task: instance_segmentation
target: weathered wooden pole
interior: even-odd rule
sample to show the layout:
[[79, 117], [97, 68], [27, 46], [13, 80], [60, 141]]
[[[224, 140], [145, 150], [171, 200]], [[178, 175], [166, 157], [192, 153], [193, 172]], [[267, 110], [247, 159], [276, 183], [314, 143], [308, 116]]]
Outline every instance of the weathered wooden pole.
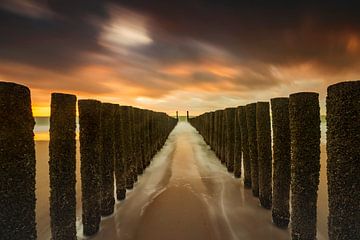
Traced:
[[244, 176], [244, 186], [247, 188], [251, 188], [251, 171], [250, 156], [249, 152], [248, 133], [247, 127], [246, 112], [246, 107], [244, 106], [240, 106], [238, 112], [238, 117], [240, 124], [241, 140], [242, 154], [243, 158]]
[[327, 168], [329, 203], [329, 209], [328, 228], [330, 240], [354, 240], [360, 238], [360, 81], [344, 82], [328, 86], [326, 103], [327, 111], [326, 117], [327, 123]]
[[176, 111], [176, 119], [179, 120], [178, 111]]
[[306, 93], [301, 93], [291, 94], [289, 100], [289, 115], [291, 142], [291, 235], [293, 240], [304, 239], [309, 240], [316, 239], [316, 219], [317, 193], [319, 181], [320, 161], [320, 113], [319, 102], [317, 93]]
[[239, 113], [239, 108], [236, 108], [235, 113], [235, 125], [234, 129], [235, 133], [235, 137], [234, 156], [234, 175], [236, 178], [240, 178], [241, 177], [242, 155], [242, 151], [241, 132], [240, 122]]
[[290, 142], [289, 115], [289, 99], [285, 97], [283, 98], [275, 98], [271, 99], [272, 124], [273, 132], [273, 187], [272, 210], [272, 219], [275, 225], [282, 228], [288, 228], [289, 220], [290, 215], [289, 210], [290, 178], [291, 172], [290, 165], [291, 167]]
[[222, 164], [226, 163], [225, 162], [225, 160], [226, 152], [225, 154], [226, 134], [226, 125], [225, 110], [222, 110], [221, 113], [221, 141], [220, 158]]
[[80, 133], [81, 174], [82, 198], [82, 211], [83, 233], [84, 235], [89, 236], [98, 232], [101, 217], [100, 204], [100, 181], [101, 176], [100, 171], [100, 166], [102, 146], [101, 141], [101, 102], [94, 100], [78, 100], [79, 113]]
[[145, 130], [145, 134], [146, 142], [145, 140], [146, 157], [146, 166], [149, 166], [152, 158], [151, 153], [151, 138], [150, 133], [151, 135], [150, 128], [150, 111], [148, 110], [146, 110], [145, 117], [146, 115]]
[[123, 122], [125, 113], [124, 111], [124, 107], [120, 107], [119, 105], [116, 105], [114, 115], [114, 120], [115, 124], [114, 129], [114, 151], [115, 156], [114, 165], [116, 184], [116, 198], [120, 201], [125, 199], [126, 195], [126, 181], [125, 160], [125, 150], [126, 152], [125, 145], [125, 131], [123, 128], [124, 123]]
[[226, 163], [227, 169], [230, 173], [234, 171], [234, 146], [235, 136], [234, 132], [235, 124], [235, 118], [236, 108], [227, 108], [226, 111], [226, 144], [225, 142], [226, 148]]
[[136, 126], [137, 128], [136, 119], [136, 108], [132, 107], [130, 107], [130, 123], [129, 121], [131, 128], [131, 142], [132, 148], [131, 146], [132, 151], [131, 155], [130, 166], [131, 171], [130, 172], [130, 178], [131, 176], [133, 180], [133, 184], [137, 182], [137, 162], [138, 154], [137, 156], [138, 151], [137, 138], [137, 131]]
[[50, 132], [49, 153], [50, 196], [50, 209], [51, 235], [53, 240], [59, 240], [76, 239], [76, 191], [75, 187], [76, 183], [76, 102], [76, 96], [67, 94], [57, 93], [52, 93], [51, 98]]
[[257, 138], [258, 160], [259, 171], [258, 175], [259, 179], [259, 198], [261, 206], [267, 209], [271, 209], [272, 197], [272, 162], [271, 139], [271, 132], [270, 115], [269, 102], [257, 102], [256, 107], [256, 122]]
[[123, 120], [124, 142], [124, 158], [126, 173], [126, 188], [128, 189], [132, 189], [133, 187], [134, 182], [133, 171], [134, 166], [133, 165], [133, 158], [134, 154], [133, 147], [133, 132], [132, 128], [133, 128], [132, 108], [129, 106], [124, 106], [123, 109]]
[[187, 111], [187, 121], [189, 121], [189, 111]]
[[101, 215], [106, 216], [111, 215], [114, 211], [114, 206], [115, 202], [114, 195], [114, 171], [115, 149], [114, 141], [115, 139], [115, 117], [116, 105], [108, 103], [102, 103], [101, 110], [101, 123], [102, 143], [101, 162], [100, 167], [101, 173], [101, 177], [100, 181], [101, 185]]
[[215, 113], [215, 121], [214, 123], [215, 127], [214, 132], [215, 130], [214, 135], [215, 133], [214, 138], [214, 143], [215, 141], [214, 148], [215, 153], [218, 157], [219, 153], [219, 142], [220, 138], [219, 133], [220, 132], [219, 125], [220, 127], [219, 118], [219, 110], [216, 110]]
[[133, 131], [134, 139], [134, 145], [135, 153], [134, 157], [135, 163], [135, 171], [134, 175], [136, 176], [135, 180], [137, 181], [137, 175], [139, 175], [143, 173], [143, 167], [144, 169], [143, 163], [143, 159], [142, 152], [141, 148], [142, 148], [141, 130], [142, 124], [141, 109], [137, 108], [134, 108], [134, 133]]
[[34, 137], [33, 130], [35, 122], [32, 113], [31, 104], [30, 91], [27, 87], [13, 83], [5, 82], [0, 82], [0, 120], [1, 124], [0, 131], [0, 211], [0, 227], [1, 239], [8, 240], [37, 239], [35, 216], [35, 158]]
[[246, 106], [246, 118], [248, 134], [248, 141], [250, 157], [251, 176], [251, 180], [252, 192], [254, 196], [258, 197], [259, 195], [258, 168], [258, 158], [257, 145], [256, 124], [256, 103], [252, 103], [247, 105]]

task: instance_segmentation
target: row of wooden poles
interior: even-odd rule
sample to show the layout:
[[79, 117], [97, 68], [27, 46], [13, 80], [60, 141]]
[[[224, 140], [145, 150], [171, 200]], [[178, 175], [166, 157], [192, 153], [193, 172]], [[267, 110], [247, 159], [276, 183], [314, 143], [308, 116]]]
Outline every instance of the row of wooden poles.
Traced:
[[[267, 102], [259, 102], [237, 107], [205, 113], [197, 117], [190, 119], [190, 123], [196, 128], [215, 152], [222, 163], [226, 165], [228, 171], [233, 172], [235, 177], [240, 178], [243, 164], [244, 180], [244, 187], [251, 188], [254, 196], [259, 198], [261, 206], [267, 209], [272, 209], [272, 219], [274, 224], [282, 228], [286, 228], [291, 218], [291, 236], [293, 240], [312, 240], [316, 238], [317, 192], [319, 183], [320, 161], [320, 111], [318, 93], [308, 92], [293, 93], [288, 97], [274, 98]], [[327, 138], [327, 171], [329, 208], [328, 231], [330, 240], [345, 240], [360, 239], [360, 81], [350, 81], [329, 86], [327, 90], [326, 106]]]
[[[120, 201], [126, 198], [126, 189], [131, 189], [139, 176], [149, 164], [152, 158], [165, 142], [168, 135], [175, 125], [177, 120], [165, 114], [133, 107], [101, 102], [96, 100], [77, 100], [75, 95], [52, 93], [51, 98], [50, 134], [49, 151], [50, 200], [51, 234], [53, 240], [65, 240], [76, 239], [76, 194], [75, 190], [76, 176], [76, 104], [78, 104], [80, 135], [81, 187], [82, 195], [82, 219], [84, 235], [94, 235], [99, 229], [101, 216], [108, 216], [114, 212], [115, 197]], [[35, 166], [36, 162], [33, 130], [35, 122], [32, 113], [30, 91], [27, 87], [13, 83], [1, 82], [0, 87], [0, 240], [23, 240], [36, 239], [35, 203]], [[116, 197], [114, 193], [114, 177], [116, 188]]]

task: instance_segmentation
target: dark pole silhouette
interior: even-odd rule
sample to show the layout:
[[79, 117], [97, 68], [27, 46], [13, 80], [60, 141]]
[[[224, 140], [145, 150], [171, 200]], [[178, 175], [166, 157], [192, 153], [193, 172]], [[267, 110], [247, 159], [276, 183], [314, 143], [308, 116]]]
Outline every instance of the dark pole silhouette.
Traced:
[[100, 176], [101, 145], [101, 102], [94, 100], [78, 100], [79, 113], [80, 133], [81, 175], [82, 193], [82, 211], [83, 233], [87, 236], [93, 235], [98, 232], [101, 217], [100, 202]]
[[100, 181], [101, 191], [101, 215], [106, 216], [111, 215], [114, 211], [114, 206], [115, 202], [114, 195], [114, 170], [115, 150], [114, 145], [115, 131], [115, 111], [118, 106], [110, 103], [102, 103], [101, 108], [101, 121], [102, 147], [100, 167], [101, 177]]
[[37, 238], [35, 216], [35, 154], [33, 129], [35, 124], [31, 107], [30, 91], [27, 87], [13, 83], [5, 82], [0, 82], [0, 120], [1, 124], [0, 133], [0, 197], [0, 230], [1, 234], [0, 238], [5, 240], [22, 239], [28, 239], [32, 240]]
[[269, 102], [257, 102], [256, 107], [256, 120], [257, 142], [258, 155], [259, 179], [259, 198], [261, 206], [267, 209], [271, 209], [272, 197], [272, 161], [271, 138], [270, 113], [269, 106]]
[[76, 182], [76, 142], [75, 138], [76, 134], [76, 96], [67, 94], [53, 93], [51, 96], [50, 134], [49, 151], [50, 200], [51, 234], [54, 240], [76, 239], [76, 192], [75, 188]]
[[247, 189], [251, 187], [251, 171], [250, 156], [249, 151], [248, 134], [246, 116], [246, 107], [244, 106], [240, 106], [238, 111], [238, 115], [240, 124], [241, 140], [241, 144], [243, 157], [244, 173], [244, 185]]
[[296, 93], [290, 95], [289, 102], [289, 114], [291, 145], [291, 233], [292, 239], [316, 239], [316, 221], [317, 215], [316, 211], [317, 201], [317, 193], [319, 181], [320, 161], [320, 110], [318, 97], [318, 93]]
[[327, 168], [329, 203], [329, 211], [328, 228], [330, 240], [352, 240], [359, 239], [360, 235], [360, 164], [360, 81], [352, 81], [350, 82], [344, 82], [329, 86], [327, 90], [327, 97], [326, 101], [327, 113], [326, 117], [327, 123]]
[[273, 185], [272, 212], [272, 218], [275, 225], [282, 228], [288, 227], [290, 215], [289, 210], [290, 179], [290, 165], [291, 161], [290, 148], [290, 140], [289, 117], [289, 99], [285, 97], [286, 98], [275, 98], [271, 99], [272, 126], [273, 130]]
[[258, 197], [259, 195], [258, 169], [258, 158], [257, 145], [256, 124], [256, 103], [253, 103], [246, 105], [246, 116], [248, 135], [248, 140], [250, 156], [251, 176], [252, 192], [254, 196]]

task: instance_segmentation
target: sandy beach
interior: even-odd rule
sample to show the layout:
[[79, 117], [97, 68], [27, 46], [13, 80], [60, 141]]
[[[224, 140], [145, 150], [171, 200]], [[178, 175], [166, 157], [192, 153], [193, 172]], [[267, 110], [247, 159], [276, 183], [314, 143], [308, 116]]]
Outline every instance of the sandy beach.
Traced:
[[[262, 239], [273, 239], [284, 240], [290, 238], [290, 231], [277, 228], [271, 223], [271, 212], [260, 207], [258, 199], [252, 196], [251, 190], [244, 189], [243, 179], [236, 179], [229, 174], [193, 127], [186, 122], [180, 122], [173, 131], [162, 150], [156, 155], [151, 164], [140, 177], [133, 190], [127, 192], [126, 200], [116, 203], [114, 215], [102, 219], [99, 233], [89, 238], [85, 238], [82, 234], [81, 213], [81, 199], [79, 171], [79, 155], [77, 151], [77, 197], [78, 239], [165, 239]], [[48, 141], [36, 141], [37, 167], [37, 207], [38, 239], [50, 239], [49, 209]], [[319, 190], [318, 209], [318, 240], [327, 239], [327, 200], [326, 177], [326, 158], [325, 145], [322, 144], [321, 164], [321, 178]]]

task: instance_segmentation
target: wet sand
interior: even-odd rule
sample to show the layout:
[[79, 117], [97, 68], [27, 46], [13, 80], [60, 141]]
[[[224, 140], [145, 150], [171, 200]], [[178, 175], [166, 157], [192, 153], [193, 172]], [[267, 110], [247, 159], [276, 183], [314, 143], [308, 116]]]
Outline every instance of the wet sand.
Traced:
[[[127, 192], [126, 200], [116, 203], [114, 214], [102, 220], [99, 233], [92, 237], [86, 238], [82, 235], [79, 173], [78, 175], [77, 190], [78, 239], [165, 239], [258, 239], [274, 239], [281, 240], [290, 239], [290, 231], [277, 228], [271, 223], [271, 212], [260, 207], [258, 199], [253, 197], [250, 190], [244, 188], [242, 179], [236, 179], [229, 174], [193, 127], [185, 122], [180, 122], [171, 134], [164, 147], [155, 157], [151, 164], [140, 177], [133, 190]], [[48, 211], [49, 202], [48, 197], [48, 142], [43, 141], [36, 144], [38, 166], [37, 179], [37, 209], [38, 235], [39, 239], [50, 239], [50, 233]], [[327, 204], [326, 173], [326, 158], [324, 145], [322, 148], [322, 160], [318, 207], [318, 240], [326, 239]], [[77, 154], [77, 172], [79, 172], [79, 154]]]

